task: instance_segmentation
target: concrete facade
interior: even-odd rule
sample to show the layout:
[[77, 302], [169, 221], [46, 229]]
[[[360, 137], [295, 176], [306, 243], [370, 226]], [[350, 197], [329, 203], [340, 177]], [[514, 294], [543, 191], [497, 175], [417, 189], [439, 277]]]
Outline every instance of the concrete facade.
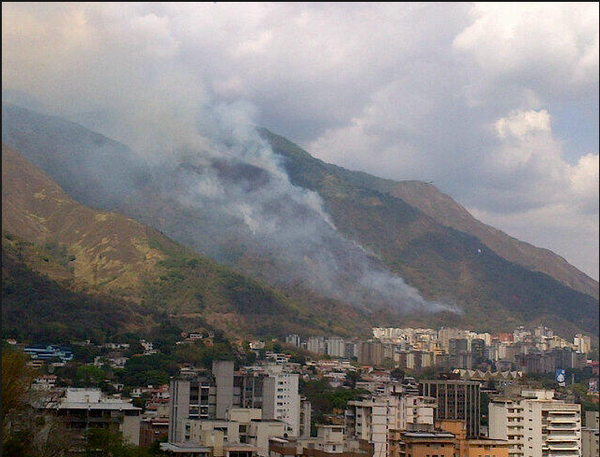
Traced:
[[554, 399], [554, 391], [521, 389], [519, 393], [493, 397], [489, 405], [489, 434], [491, 438], [509, 440], [509, 457], [538, 457], [542, 455], [552, 457], [582, 456], [580, 405], [570, 404]]

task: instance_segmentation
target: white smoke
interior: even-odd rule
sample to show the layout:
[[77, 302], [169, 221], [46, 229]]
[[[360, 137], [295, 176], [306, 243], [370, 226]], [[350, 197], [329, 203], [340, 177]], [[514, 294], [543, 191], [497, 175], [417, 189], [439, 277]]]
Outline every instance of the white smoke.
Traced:
[[[242, 268], [256, 261], [265, 263], [262, 278], [276, 285], [294, 285], [315, 291], [325, 296], [364, 307], [391, 306], [397, 309], [450, 310], [452, 306], [429, 302], [400, 278], [387, 271], [383, 264], [337, 231], [318, 194], [292, 185], [278, 156], [255, 129], [257, 113], [252, 105], [244, 102], [216, 103], [213, 99], [214, 84], [204, 82], [200, 72], [203, 55], [188, 50], [186, 55], [198, 57], [193, 69], [181, 56], [187, 42], [178, 39], [178, 33], [200, 34], [214, 22], [208, 19], [203, 23], [172, 22], [163, 10], [180, 6], [137, 4], [69, 4], [31, 5], [3, 4], [3, 76], [12, 89], [22, 89], [33, 94], [50, 110], [86, 125], [128, 145], [151, 170], [152, 179], [141, 188], [122, 184], [123, 209], [162, 230], [171, 237], [215, 258]], [[120, 163], [105, 163], [96, 174], [107, 182], [118, 174]], [[255, 52], [260, 41], [250, 47]], [[219, 14], [219, 7], [209, 14]]]
[[[166, 208], [183, 208], [165, 215], [160, 229], [169, 235], [218, 260], [240, 266], [240, 257], [266, 259], [266, 265], [262, 278], [277, 286], [299, 286], [333, 299], [351, 303], [364, 309], [387, 307], [402, 311], [417, 310], [428, 311], [457, 310], [454, 306], [426, 301], [416, 289], [406, 284], [403, 279], [390, 273], [381, 262], [355, 242], [347, 239], [337, 231], [318, 193], [292, 185], [282, 164], [282, 160], [253, 126], [252, 110], [245, 104], [203, 105], [196, 118], [196, 131], [190, 142], [181, 136], [170, 154], [159, 154], [163, 161], [152, 160], [154, 167], [152, 187], [158, 186]], [[128, 211], [150, 223], [157, 221], [140, 210], [153, 204], [146, 189], [129, 197], [126, 207]], [[189, 127], [181, 130], [193, 132]]]

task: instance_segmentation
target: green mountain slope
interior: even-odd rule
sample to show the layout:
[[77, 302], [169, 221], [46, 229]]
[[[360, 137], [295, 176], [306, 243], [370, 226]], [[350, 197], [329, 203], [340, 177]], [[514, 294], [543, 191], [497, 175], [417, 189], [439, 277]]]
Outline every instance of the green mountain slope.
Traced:
[[[16, 282], [29, 278], [33, 281], [59, 281], [63, 290], [90, 295], [111, 296], [120, 301], [161, 315], [166, 313], [188, 330], [200, 328], [218, 328], [233, 336], [276, 334], [280, 335], [290, 332], [333, 332], [344, 334], [355, 331], [366, 331], [367, 326], [357, 311], [342, 304], [309, 304], [290, 299], [281, 292], [261, 284], [203, 257], [172, 241], [157, 231], [116, 213], [102, 212], [80, 205], [69, 197], [51, 178], [13, 150], [3, 145], [2, 154], [2, 231], [14, 239], [16, 234], [28, 242], [19, 246], [31, 246], [29, 255], [20, 254], [8, 244], [7, 271], [20, 272], [9, 275]], [[22, 312], [17, 305], [6, 308], [8, 322], [18, 323]], [[60, 322], [60, 299], [51, 305], [50, 322]], [[328, 306], [339, 318], [335, 322], [319, 317], [327, 313], [318, 306]], [[126, 318], [115, 327], [127, 326]], [[42, 253], [33, 256], [37, 249]]]
[[[473, 325], [485, 323], [497, 329], [521, 323], [551, 323], [569, 333], [580, 327], [589, 332], [598, 332], [598, 303], [594, 297], [575, 290], [544, 273], [534, 271], [505, 259], [473, 235], [440, 223], [434, 218], [394, 194], [393, 190], [404, 184], [380, 179], [364, 173], [353, 172], [320, 161], [284, 138], [266, 131], [262, 131], [278, 154], [284, 157], [283, 163], [293, 184], [319, 192], [338, 229], [376, 254], [394, 271], [398, 273], [430, 299], [454, 299], [466, 310], [465, 321]], [[586, 276], [591, 290], [597, 283]], [[578, 277], [586, 277], [580, 271]], [[427, 193], [422, 199], [427, 202]]]
[[473, 235], [502, 258], [531, 270], [544, 273], [574, 289], [597, 298], [599, 294], [599, 283], [588, 276], [551, 251], [521, 241], [475, 219], [468, 211], [449, 196], [441, 192], [433, 185], [419, 181], [396, 181], [380, 178], [361, 172], [352, 171], [320, 161], [288, 140], [263, 129], [262, 133], [270, 142], [277, 152], [287, 158], [286, 167], [295, 183], [302, 186], [320, 188], [323, 192], [326, 187], [325, 183], [337, 180], [333, 187], [340, 186], [364, 188], [391, 195], [402, 200], [433, 219], [440, 224]]
[[72, 339], [89, 339], [100, 341], [127, 332], [139, 332], [154, 327], [159, 316], [153, 314], [146, 308], [119, 298], [98, 294], [91, 294], [72, 286], [70, 271], [50, 251], [19, 239], [9, 234], [4, 234], [2, 241], [2, 330], [3, 338], [16, 338], [20, 341], [26, 340], [40, 342], [66, 342]]

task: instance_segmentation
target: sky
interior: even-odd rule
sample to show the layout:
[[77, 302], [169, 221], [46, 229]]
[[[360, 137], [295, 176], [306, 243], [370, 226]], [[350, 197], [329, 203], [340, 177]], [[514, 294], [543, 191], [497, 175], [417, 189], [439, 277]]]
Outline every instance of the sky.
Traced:
[[183, 133], [177, 121], [197, 104], [216, 106], [243, 106], [256, 123], [286, 137], [325, 161], [387, 178], [431, 181], [480, 220], [522, 240], [554, 251], [595, 279], [599, 276], [598, 108], [599, 3], [374, 4], [312, 3], [227, 4], [227, 3], [120, 4], [106, 3], [2, 4], [2, 89], [26, 92], [50, 112], [95, 124], [98, 130], [141, 150], [157, 147], [155, 137], [148, 141], [147, 131], [160, 132], [164, 146]]

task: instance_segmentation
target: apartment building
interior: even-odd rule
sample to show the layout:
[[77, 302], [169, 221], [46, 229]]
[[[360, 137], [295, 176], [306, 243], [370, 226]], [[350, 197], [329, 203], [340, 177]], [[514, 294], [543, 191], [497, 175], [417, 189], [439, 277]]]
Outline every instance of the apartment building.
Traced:
[[259, 456], [268, 456], [269, 438], [286, 436], [287, 425], [283, 422], [276, 420], [267, 420], [263, 419], [261, 410], [253, 408], [233, 408], [228, 410], [226, 420], [187, 420], [183, 422], [184, 438], [181, 442], [172, 444], [192, 443], [198, 445], [206, 445], [217, 444], [216, 448], [223, 447], [231, 450], [244, 446], [246, 450], [252, 450]]
[[383, 344], [379, 341], [361, 341], [358, 345], [358, 363], [362, 365], [381, 366], [383, 359]]
[[283, 372], [282, 366], [274, 365], [252, 371], [234, 373], [233, 361], [214, 361], [212, 372], [199, 375], [190, 379], [172, 380], [170, 386], [170, 418], [168, 440], [173, 443], [184, 441], [184, 422], [190, 420], [225, 420], [229, 411], [233, 408], [256, 408], [262, 411], [262, 417], [266, 420], [279, 420], [286, 424], [286, 435], [295, 437], [305, 432], [306, 424], [310, 422], [310, 406], [305, 403], [301, 409], [301, 401], [298, 391], [299, 375]]
[[298, 392], [299, 376], [300, 375], [280, 372], [271, 372], [268, 377], [263, 377], [263, 404], [262, 409], [264, 418], [278, 420], [282, 421], [289, 425], [288, 436], [300, 436], [300, 397]]
[[435, 412], [435, 420], [450, 419], [466, 420], [467, 428], [467, 438], [477, 438], [480, 434], [480, 420], [481, 416], [480, 407], [480, 383], [476, 381], [452, 380], [424, 380], [419, 383], [419, 392], [422, 396], [435, 398], [437, 405]]
[[325, 338], [321, 336], [311, 336], [307, 342], [307, 350], [319, 354], [325, 354], [326, 349]]
[[286, 337], [286, 343], [294, 345], [296, 347], [301, 347], [301, 339], [299, 335], [295, 334], [291, 334]]
[[388, 437], [390, 429], [415, 430], [433, 427], [434, 421], [435, 399], [421, 396], [404, 386], [397, 384], [388, 384], [385, 389], [384, 395], [376, 396], [366, 400], [349, 402], [345, 417], [348, 436], [355, 439], [362, 440], [373, 445], [374, 449], [374, 455], [387, 455], [389, 450]]
[[71, 429], [82, 440], [90, 428], [99, 427], [121, 432], [127, 443], [139, 445], [140, 441], [140, 418], [141, 408], [135, 407], [129, 402], [119, 398], [106, 397], [99, 389], [75, 388], [68, 388], [63, 397], [46, 405], [45, 410], [52, 412], [64, 422], [67, 428]]
[[484, 437], [471, 438], [467, 438], [466, 428], [466, 422], [463, 420], [446, 420], [436, 421], [435, 426], [437, 430], [452, 433], [455, 438], [455, 457], [479, 457], [483, 456], [494, 457], [508, 457], [508, 440], [493, 439]]
[[345, 342], [343, 338], [337, 337], [332, 337], [327, 340], [326, 351], [327, 355], [334, 357], [345, 357]]
[[389, 428], [397, 428], [396, 423], [398, 416], [398, 408], [399, 406], [397, 397], [391, 396], [385, 397], [376, 397], [366, 400], [349, 402], [345, 417], [349, 437], [360, 440], [363, 440], [373, 445], [375, 456], [383, 456], [388, 455], [388, 444], [387, 439]]
[[455, 457], [455, 438], [452, 433], [441, 431], [417, 431], [391, 430], [389, 436], [389, 452], [383, 455], [391, 457], [424, 457], [434, 455], [441, 457]]
[[589, 353], [591, 350], [591, 337], [586, 335], [581, 334], [577, 334], [574, 338], [574, 346], [577, 352], [585, 354]]
[[556, 457], [578, 456], [582, 455], [580, 405], [570, 404], [563, 401], [554, 399], [554, 392], [545, 390], [530, 390], [523, 388], [508, 386], [504, 394], [492, 398], [489, 405], [489, 438], [509, 440], [509, 457], [538, 457], [543, 456]]

